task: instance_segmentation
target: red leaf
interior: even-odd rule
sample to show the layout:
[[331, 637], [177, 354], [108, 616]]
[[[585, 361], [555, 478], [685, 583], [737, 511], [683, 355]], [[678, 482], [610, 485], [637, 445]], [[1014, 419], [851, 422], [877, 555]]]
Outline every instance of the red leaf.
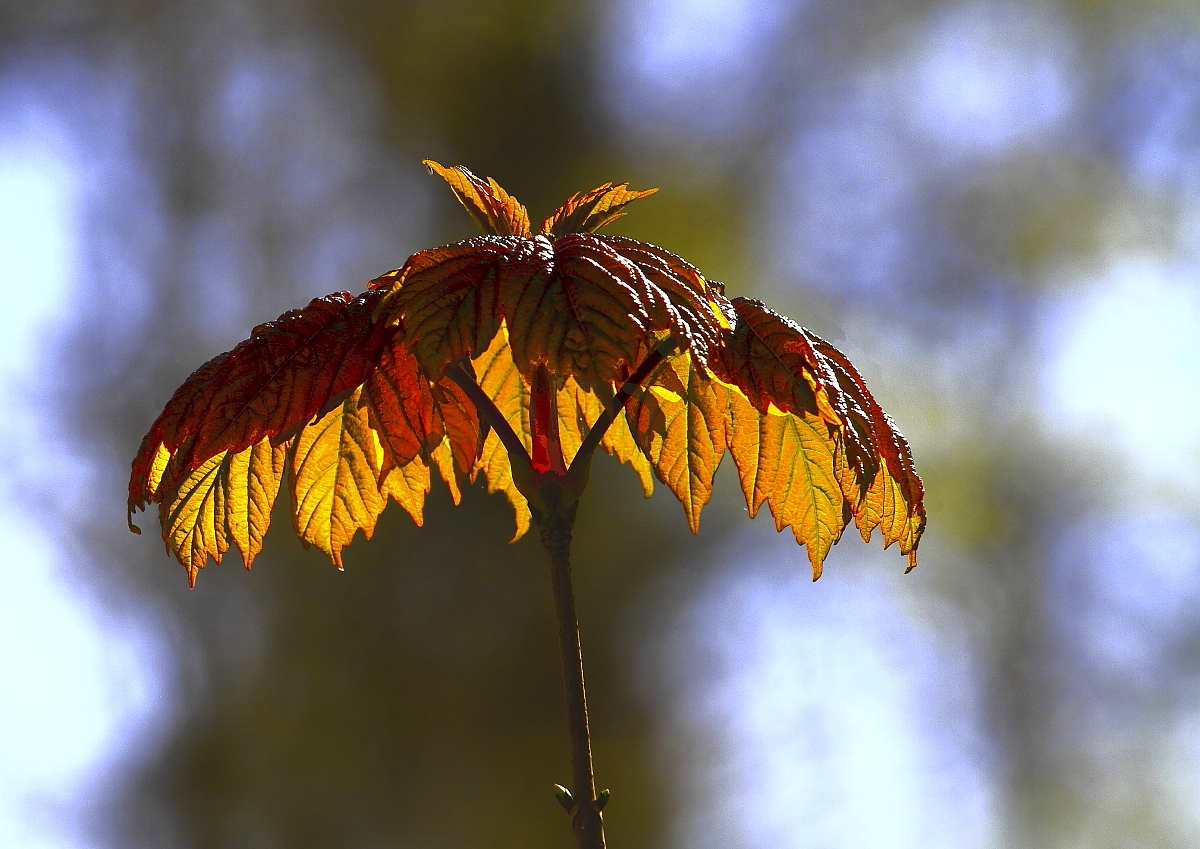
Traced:
[[[647, 348], [654, 322], [650, 316], [655, 297], [645, 276], [597, 237], [585, 235], [569, 235], [554, 239], [549, 272], [524, 281], [509, 277], [504, 279], [499, 293], [516, 364], [529, 377], [539, 364], [556, 374], [572, 374], [588, 388], [614, 381], [636, 365]], [[551, 247], [544, 235], [534, 239]]]
[[383, 473], [403, 465], [432, 449], [443, 436], [441, 422], [434, 405], [432, 389], [414, 357], [404, 343], [403, 336], [398, 333], [384, 350], [379, 364], [364, 384], [364, 395], [368, 403], [371, 427], [379, 433], [384, 450]]
[[428, 375], [440, 375], [450, 360], [460, 356], [478, 357], [486, 351], [497, 330], [502, 313], [499, 303], [500, 289], [520, 290], [532, 284], [533, 280], [549, 273], [553, 263], [552, 247], [544, 237], [529, 239], [488, 236], [415, 253], [402, 269], [372, 281], [372, 287], [390, 286], [378, 312], [380, 322], [403, 322], [406, 342]]
[[236, 453], [268, 437], [276, 438], [305, 424], [364, 381], [377, 362], [383, 347], [395, 330], [371, 322], [372, 308], [382, 295], [370, 292], [355, 298], [344, 292], [313, 300], [306, 308], [287, 312], [278, 319], [255, 328], [251, 338], [206, 364], [180, 387], [150, 429], [134, 462], [130, 487], [130, 510], [143, 507], [160, 489], [168, 489], [202, 463], [224, 451]]
[[662, 295], [654, 300], [652, 310], [658, 329], [671, 329], [675, 337], [684, 341], [702, 365], [706, 364], [711, 352], [720, 345], [722, 320], [717, 305], [718, 293], [695, 267], [680, 257], [655, 245], [624, 237], [607, 235], [597, 237], [622, 257], [635, 265]]
[[694, 350], [702, 363], [719, 340], [720, 325], [706, 281], [692, 266], [667, 251], [632, 240], [588, 235], [565, 235], [552, 240], [541, 234], [532, 238], [482, 237], [414, 254], [402, 269], [372, 281], [372, 287], [390, 287], [378, 314], [381, 322], [402, 322], [407, 343], [428, 375], [439, 374], [452, 359], [461, 356], [477, 357], [487, 350], [502, 317], [508, 325], [514, 360], [528, 379], [540, 364], [555, 374], [573, 375], [588, 389], [623, 379], [649, 348], [653, 332], [668, 331]]
[[175, 392], [142, 440], [132, 465], [128, 502], [129, 528], [137, 534], [141, 530], [131, 523], [134, 510], [144, 509], [160, 491], [163, 473], [174, 449], [165, 447], [170, 445], [176, 448], [187, 438], [186, 415], [214, 374], [230, 354], [225, 352], [210, 360], [194, 372]]
[[444, 377], [434, 385], [426, 376], [404, 342], [403, 334], [396, 334], [383, 352], [378, 366], [365, 382], [364, 393], [370, 412], [372, 427], [379, 432], [385, 455], [383, 470], [385, 474], [394, 467], [404, 466], [415, 457], [428, 458], [428, 454], [445, 437], [450, 439], [456, 466], [461, 476], [473, 471], [479, 439], [479, 420], [473, 405], [457, 386]]

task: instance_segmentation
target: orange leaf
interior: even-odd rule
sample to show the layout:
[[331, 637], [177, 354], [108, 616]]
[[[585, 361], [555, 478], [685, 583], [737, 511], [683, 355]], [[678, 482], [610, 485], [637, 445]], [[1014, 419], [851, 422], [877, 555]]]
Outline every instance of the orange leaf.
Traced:
[[287, 312], [277, 320], [257, 327], [249, 339], [201, 367], [177, 391], [150, 429], [135, 459], [131, 475], [129, 511], [144, 507], [160, 489], [169, 489], [210, 458], [226, 451], [237, 453], [267, 437], [280, 441], [364, 381], [378, 360], [382, 349], [395, 330], [371, 322], [372, 307], [383, 295], [372, 291], [354, 298], [343, 292], [312, 300], [306, 308]]
[[461, 356], [478, 357], [488, 348], [503, 316], [499, 303], [500, 288], [520, 290], [549, 274], [553, 264], [552, 247], [545, 238], [521, 239], [510, 237], [480, 237], [451, 245], [423, 251], [413, 255], [400, 271], [372, 280], [372, 286], [389, 287], [378, 311], [381, 323], [402, 322], [407, 345], [428, 375], [440, 375], [449, 361]]
[[296, 436], [289, 460], [289, 474], [295, 531], [305, 545], [313, 545], [329, 556], [339, 569], [343, 568], [341, 552], [360, 528], [370, 539], [378, 517], [386, 505], [385, 493], [380, 490], [383, 448], [375, 431], [370, 427], [367, 410], [360, 404], [361, 390], [355, 389], [345, 401], [302, 429]]
[[490, 177], [485, 182], [462, 166], [444, 167], [431, 160], [424, 160], [423, 164], [446, 181], [469, 214], [486, 233], [503, 236], [528, 236], [530, 232], [530, 223], [527, 211]]
[[820, 416], [832, 425], [841, 426], [844, 417], [835, 407], [841, 396], [830, 396], [829, 387], [837, 391], [836, 379], [823, 360], [816, 357], [804, 330], [789, 319], [765, 307], [760, 301], [738, 298], [728, 303], [736, 316], [736, 323], [726, 339], [724, 349], [724, 374], [762, 411], [772, 404], [785, 411]]
[[425, 454], [443, 438], [444, 431], [434, 403], [432, 388], [405, 344], [402, 334], [397, 334], [382, 353], [379, 365], [363, 385], [363, 395], [369, 411], [371, 426], [379, 433], [384, 450], [383, 472], [405, 465], [414, 458]]
[[656, 371], [651, 379], [626, 405], [626, 413], [634, 439], [649, 459], [657, 475], [682, 502], [692, 533], [698, 532], [700, 512], [711, 496], [713, 479], [729, 440], [729, 421], [730, 387], [701, 373], [689, 352], [685, 351], [668, 358]]
[[606, 183], [590, 191], [573, 194], [550, 216], [543, 221], [539, 231], [544, 234], [559, 235], [593, 232], [625, 214], [617, 210], [632, 201], [657, 192], [656, 188], [640, 191], [630, 191], [627, 183], [616, 184]]
[[188, 437], [186, 413], [195, 405], [213, 375], [221, 366], [230, 353], [226, 352], [205, 363], [178, 388], [144, 437], [132, 465], [128, 504], [129, 528], [137, 534], [141, 530], [132, 524], [132, 514], [139, 509], [143, 509], [159, 496], [162, 478], [173, 453]]
[[384, 449], [383, 473], [396, 466], [404, 466], [416, 456], [426, 457], [445, 438], [449, 437], [459, 476], [468, 475], [474, 466], [479, 434], [478, 418], [473, 406], [459, 388], [445, 378], [432, 385], [406, 346], [402, 335], [396, 334], [382, 353], [379, 364], [364, 384], [364, 401], [369, 408], [371, 425], [380, 435]]

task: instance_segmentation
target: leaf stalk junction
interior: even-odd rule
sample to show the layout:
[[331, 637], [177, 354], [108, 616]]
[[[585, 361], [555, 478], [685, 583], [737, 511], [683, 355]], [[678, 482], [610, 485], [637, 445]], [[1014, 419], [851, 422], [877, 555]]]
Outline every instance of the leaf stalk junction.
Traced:
[[553, 409], [554, 391], [543, 367], [534, 375], [531, 413], [533, 456], [476, 380], [467, 361], [451, 361], [444, 374], [464, 391], [475, 406], [482, 421], [492, 428], [509, 454], [514, 483], [527, 501], [549, 560], [563, 675], [572, 771], [572, 787], [555, 786], [557, 799], [569, 815], [579, 849], [605, 849], [602, 812], [610, 791], [596, 792], [587, 713], [583, 663], [570, 565], [570, 543], [579, 500], [589, 481], [592, 458], [605, 434], [635, 390], [645, 382], [661, 362], [678, 348], [677, 340], [669, 337], [652, 349], [614, 395], [588, 431], [570, 465], [566, 467], [557, 431], [557, 415]]
[[[342, 552], [360, 530], [369, 538], [389, 501], [399, 502], [419, 526], [432, 472], [453, 486], [482, 476], [490, 491], [502, 490], [515, 508], [519, 533], [536, 521], [551, 567], [570, 731], [573, 786], [556, 788], [559, 802], [569, 811], [580, 849], [603, 849], [602, 809], [608, 793], [595, 791], [569, 555], [573, 524], [598, 445], [634, 465], [649, 491], [652, 472], [681, 501], [694, 533], [722, 456], [731, 454], [751, 517], [767, 505], [778, 529], [791, 527], [818, 577], [829, 549], [852, 522], [867, 542], [878, 528], [886, 547], [898, 542], [912, 569], [926, 520], [921, 483], [909, 447], [844, 353], [758, 300], [724, 296], [724, 289], [682, 258], [650, 243], [596, 233], [633, 201], [653, 192], [610, 183], [571, 196], [534, 232], [526, 208], [491, 179], [429, 161], [486, 235], [415, 253], [402, 266], [373, 279], [361, 295], [334, 292], [255, 328], [250, 338], [201, 366], [176, 390], [142, 440], [131, 467], [128, 514], [156, 504], [164, 541], [194, 582], [200, 569], [236, 548], [247, 569], [259, 553], [276, 499], [287, 491], [296, 535], [342, 567]], [[580, 446], [568, 463], [563, 441]], [[620, 388], [614, 381], [640, 360]]]

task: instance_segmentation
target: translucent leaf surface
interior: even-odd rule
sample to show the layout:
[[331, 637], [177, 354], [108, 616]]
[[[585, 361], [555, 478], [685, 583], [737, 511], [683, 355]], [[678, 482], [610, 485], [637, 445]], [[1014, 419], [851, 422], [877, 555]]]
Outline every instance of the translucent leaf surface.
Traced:
[[260, 551], [283, 475], [287, 449], [283, 446], [272, 446], [267, 438], [240, 452], [222, 452], [208, 459], [184, 477], [160, 503], [160, 517], [168, 549], [176, 554], [188, 571], [190, 583], [194, 584], [197, 572], [210, 559], [219, 563], [232, 543], [239, 551], [248, 570]]
[[289, 483], [292, 497], [294, 529], [304, 544], [313, 546], [329, 556], [339, 569], [343, 568], [341, 551], [361, 529], [368, 539], [372, 534], [378, 517], [386, 505], [385, 493], [381, 489], [383, 447], [376, 433], [370, 426], [367, 410], [359, 404], [361, 390], [355, 390], [344, 402], [304, 428], [297, 434], [289, 459]]
[[395, 330], [371, 321], [372, 308], [382, 294], [370, 292], [355, 298], [343, 292], [316, 299], [303, 309], [289, 312], [274, 321], [257, 327], [249, 339], [201, 367], [177, 391], [144, 438], [131, 472], [129, 512], [145, 507], [161, 488], [170, 490], [190, 472], [215, 455], [226, 450], [235, 454], [267, 437], [278, 438], [299, 427], [362, 383], [374, 368], [383, 348]]
[[528, 476], [562, 476], [620, 390], [625, 401], [598, 444], [635, 470], [648, 497], [656, 476], [678, 497], [695, 532], [722, 457], [730, 450], [751, 516], [767, 505], [779, 530], [790, 527], [818, 576], [828, 551], [852, 520], [866, 541], [877, 528], [913, 562], [925, 521], [922, 487], [907, 444], [844, 353], [757, 300], [724, 298], [723, 289], [681, 258], [652, 244], [592, 232], [620, 215], [623, 205], [651, 193], [612, 183], [572, 196], [531, 235], [526, 209], [492, 180], [429, 162], [488, 235], [414, 254], [402, 267], [372, 280], [363, 296], [334, 293], [255, 329], [250, 339], [207, 362], [176, 391], [144, 439], [132, 466], [129, 512], [157, 502], [164, 540], [192, 577], [209, 559], [219, 561], [232, 545], [249, 565], [259, 551], [286, 468], [296, 534], [342, 566], [342, 551], [360, 530], [369, 538], [387, 501], [395, 499], [419, 526], [435, 468], [457, 504], [464, 486], [481, 478], [489, 492], [502, 492], [514, 508], [517, 538], [530, 527], [530, 507], [514, 483], [512, 450]]
[[589, 191], [573, 194], [550, 216], [543, 221], [539, 232], [554, 235], [593, 232], [625, 214], [619, 210], [630, 202], [657, 192], [657, 189], [635, 191], [627, 189], [628, 183], [615, 184], [607, 183]]
[[666, 360], [653, 376], [651, 382], [627, 404], [626, 411], [633, 438], [648, 458], [657, 476], [682, 502], [691, 532], [698, 533], [700, 513], [711, 497], [713, 480], [729, 439], [729, 423], [730, 387], [701, 373], [688, 353], [684, 352]]
[[[472, 364], [480, 387], [494, 402], [498, 410], [524, 445], [528, 452], [532, 446], [529, 419], [530, 397], [529, 389], [512, 358], [505, 327], [501, 327], [490, 348]], [[514, 485], [509, 457], [495, 431], [489, 431], [476, 462], [476, 475], [483, 478], [488, 492], [502, 492], [514, 509], [516, 528], [513, 542], [528, 530], [531, 518], [527, 501]]]
[[530, 222], [526, 209], [492, 179], [482, 180], [462, 166], [445, 167], [431, 160], [423, 160], [424, 164], [434, 173], [444, 178], [456, 196], [473, 219], [487, 233], [504, 236], [528, 236], [530, 231]]

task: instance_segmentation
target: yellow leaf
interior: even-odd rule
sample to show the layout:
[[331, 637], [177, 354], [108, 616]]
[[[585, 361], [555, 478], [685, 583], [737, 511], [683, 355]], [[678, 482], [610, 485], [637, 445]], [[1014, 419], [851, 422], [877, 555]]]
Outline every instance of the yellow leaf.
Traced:
[[[502, 324], [489, 348], [473, 364], [479, 386], [491, 399], [525, 446], [527, 451], [531, 448], [529, 421], [530, 394], [529, 389], [513, 361], [506, 328]], [[482, 475], [489, 493], [502, 492], [514, 509], [516, 529], [512, 542], [520, 538], [528, 529], [531, 518], [527, 502], [514, 485], [508, 454], [494, 431], [490, 430], [476, 463], [476, 476]]]
[[261, 549], [284, 469], [286, 446], [272, 447], [269, 440], [265, 440], [239, 452], [221, 452], [187, 474], [159, 505], [166, 545], [189, 571], [189, 581], [194, 584], [196, 574], [210, 559], [219, 563], [231, 544], [236, 545], [248, 569]]
[[[584, 390], [573, 378], [567, 377], [558, 398], [559, 412], [559, 431], [566, 461], [570, 465], [588, 431], [606, 407], [609, 399], [615, 392], [609, 391], [603, 399], [595, 393]], [[608, 453], [616, 457], [621, 463], [629, 464], [638, 476], [645, 496], [649, 498], [653, 492], [653, 476], [650, 463], [634, 439], [626, 416], [623, 410], [612, 423], [599, 444]]]
[[386, 473], [383, 483], [383, 491], [403, 507], [417, 526], [423, 526], [423, 512], [424, 500], [430, 489], [431, 477], [429, 468], [419, 456], [404, 465], [393, 467]]
[[429, 460], [431, 467], [436, 469], [447, 485], [451, 495], [453, 503], [457, 506], [461, 501], [461, 488], [449, 439], [442, 439], [429, 453]]
[[924, 511], [914, 511], [907, 499], [902, 483], [890, 474], [887, 465], [881, 464], [855, 515], [855, 522], [865, 542], [869, 542], [873, 528], [879, 527], [883, 533], [885, 548], [898, 541], [902, 553], [908, 556], [911, 569], [915, 564], [915, 550], [924, 527]]
[[290, 477], [294, 527], [301, 540], [328, 555], [339, 569], [343, 568], [341, 552], [360, 528], [369, 539], [386, 503], [385, 494], [381, 491], [380, 478], [383, 450], [377, 435], [370, 427], [366, 408], [359, 404], [361, 389], [356, 389], [345, 402], [306, 426], [296, 435], [290, 460]]
[[166, 544], [188, 571], [190, 585], [194, 585], [197, 572], [205, 565], [210, 557], [218, 564], [231, 543], [225, 513], [227, 472], [222, 469], [229, 452], [223, 452], [205, 461], [180, 481], [171, 498], [165, 498], [160, 504], [160, 514]]
[[692, 533], [698, 532], [700, 512], [711, 496], [713, 479], [726, 447], [731, 388], [700, 373], [690, 353], [685, 351], [668, 358], [654, 374], [647, 389], [636, 394], [628, 411], [633, 437], [645, 452], [658, 476], [682, 502]]
[[750, 515], [754, 516], [765, 501], [769, 506], [779, 531], [791, 525], [797, 542], [807, 547], [814, 580], [820, 576], [823, 562], [831, 546], [839, 539], [847, 521], [834, 459], [836, 447], [830, 438], [828, 424], [817, 415], [784, 412], [772, 404], [766, 413], [759, 410], [739, 391], [730, 387], [731, 424], [729, 446], [737, 468]]
[[153, 496], [157, 491], [168, 463], [172, 456], [172, 453], [165, 444], [160, 442], [155, 451], [150, 467], [146, 489], [149, 496]]
[[261, 549], [263, 540], [270, 522], [272, 508], [276, 499], [284, 473], [287, 451], [287, 445], [271, 446], [269, 438], [228, 458], [228, 467], [230, 498], [227, 504], [227, 513], [233, 540], [241, 553], [247, 570]]

